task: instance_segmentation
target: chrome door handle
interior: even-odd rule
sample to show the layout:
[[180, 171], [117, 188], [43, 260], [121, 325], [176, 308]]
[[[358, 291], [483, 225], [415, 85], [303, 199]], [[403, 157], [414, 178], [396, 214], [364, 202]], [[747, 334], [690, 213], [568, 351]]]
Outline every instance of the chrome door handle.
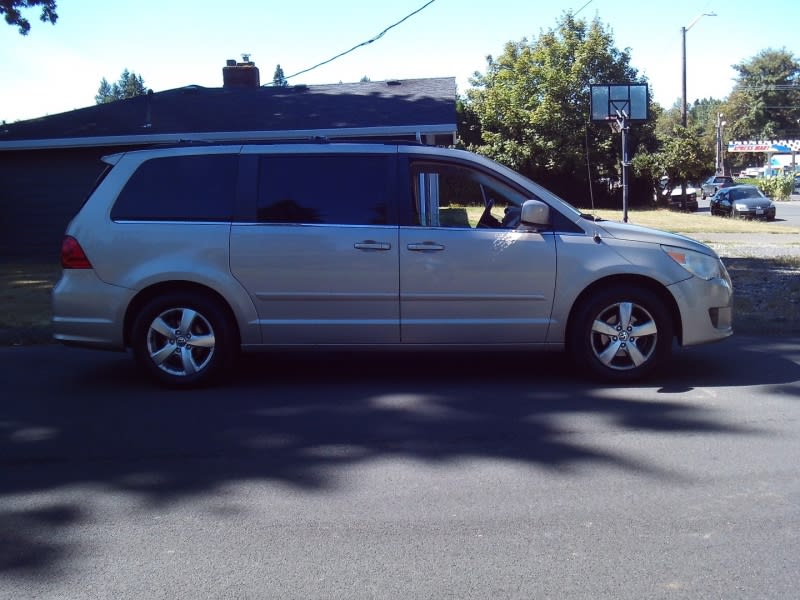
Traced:
[[391, 245], [387, 243], [382, 243], [371, 240], [366, 240], [366, 241], [354, 244], [354, 248], [361, 250], [381, 250], [385, 251], [391, 249]]
[[407, 249], [411, 251], [441, 251], [445, 249], [445, 246], [437, 243], [431, 242], [425, 242], [423, 243], [408, 244]]

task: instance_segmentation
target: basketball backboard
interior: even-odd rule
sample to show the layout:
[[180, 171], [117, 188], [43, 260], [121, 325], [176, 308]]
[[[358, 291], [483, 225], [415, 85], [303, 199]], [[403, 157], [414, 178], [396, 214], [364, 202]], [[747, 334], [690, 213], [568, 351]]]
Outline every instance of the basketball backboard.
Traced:
[[649, 107], [648, 88], [646, 84], [605, 84], [591, 85], [591, 121], [605, 122], [623, 117], [629, 121], [647, 121], [649, 117]]

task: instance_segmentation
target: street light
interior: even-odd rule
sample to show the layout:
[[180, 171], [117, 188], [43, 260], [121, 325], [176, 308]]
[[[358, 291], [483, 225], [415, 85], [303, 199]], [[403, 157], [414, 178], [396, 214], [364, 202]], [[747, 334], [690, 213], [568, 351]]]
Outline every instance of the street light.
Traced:
[[688, 26], [681, 28], [682, 36], [682, 89], [681, 112], [681, 122], [683, 127], [687, 127], [687, 105], [686, 82], [687, 71], [686, 68], [686, 33], [692, 27], [704, 16], [718, 16], [713, 12], [709, 13], [702, 13], [695, 18]]

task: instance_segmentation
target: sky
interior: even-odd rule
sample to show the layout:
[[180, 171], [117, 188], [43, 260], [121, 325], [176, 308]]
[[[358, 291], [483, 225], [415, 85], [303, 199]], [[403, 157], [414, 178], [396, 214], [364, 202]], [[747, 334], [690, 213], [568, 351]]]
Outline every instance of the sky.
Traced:
[[137, 73], [154, 92], [192, 85], [222, 87], [222, 71], [227, 59], [241, 60], [244, 53], [259, 67], [262, 84], [270, 82], [279, 63], [287, 77], [325, 61], [371, 39], [404, 18], [408, 18], [373, 41], [325, 65], [289, 79], [289, 84], [320, 84], [358, 81], [365, 76], [373, 81], [434, 77], [456, 77], [459, 94], [468, 90], [473, 72], [485, 72], [487, 55], [500, 56], [507, 41], [532, 40], [554, 27], [566, 10], [590, 21], [596, 17], [612, 32], [617, 49], [630, 49], [632, 66], [648, 78], [651, 97], [666, 108], [681, 100], [682, 27], [686, 27], [687, 102], [709, 97], [723, 99], [730, 93], [736, 73], [730, 66], [748, 60], [764, 49], [786, 49], [800, 60], [800, 0], [770, 0], [765, 5], [751, 0], [438, 0], [320, 0], [117, 0], [57, 0], [58, 21], [55, 25], [39, 22], [36, 8], [23, 11], [33, 26], [27, 37], [0, 20], [0, 119], [10, 123], [92, 106], [102, 77], [115, 83], [124, 69]]

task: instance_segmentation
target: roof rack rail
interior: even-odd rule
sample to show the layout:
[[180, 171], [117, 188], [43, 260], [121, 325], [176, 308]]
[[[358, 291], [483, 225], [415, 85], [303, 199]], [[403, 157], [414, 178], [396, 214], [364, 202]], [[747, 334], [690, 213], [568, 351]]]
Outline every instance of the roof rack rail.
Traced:
[[262, 145], [315, 144], [360, 144], [393, 145], [426, 146], [423, 142], [412, 138], [405, 139], [394, 136], [386, 136], [364, 137], [354, 136], [344, 137], [311, 136], [307, 137], [270, 138], [262, 139], [236, 140], [190, 138], [151, 144], [149, 148], [167, 148], [201, 146]]

